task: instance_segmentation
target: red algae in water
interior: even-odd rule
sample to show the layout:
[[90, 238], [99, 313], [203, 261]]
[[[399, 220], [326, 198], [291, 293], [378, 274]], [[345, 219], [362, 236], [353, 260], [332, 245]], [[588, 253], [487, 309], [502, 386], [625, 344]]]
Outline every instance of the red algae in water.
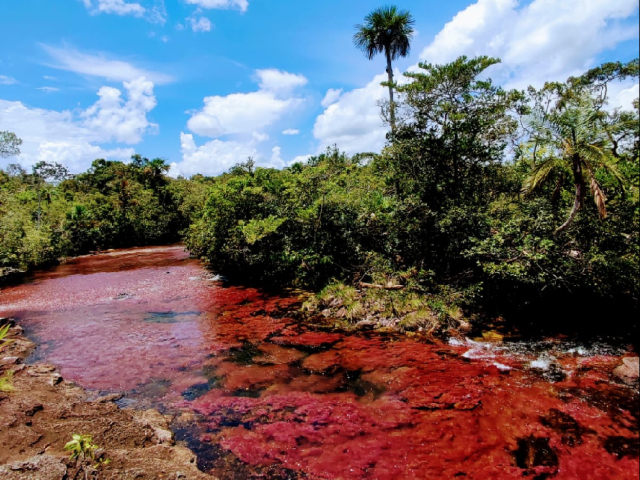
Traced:
[[29, 282], [0, 291], [0, 316], [14, 316], [41, 345], [34, 358], [59, 365], [64, 377], [98, 392], [122, 392], [131, 406], [153, 406], [179, 415], [177, 430], [201, 456], [202, 469], [215, 463], [214, 474], [221, 478], [239, 478], [229, 465], [243, 464], [249, 478], [266, 478], [261, 468], [284, 468], [290, 478], [362, 480], [425, 479], [638, 479], [638, 395], [631, 388], [615, 384], [610, 372], [621, 362], [617, 355], [559, 355], [554, 361], [561, 373], [552, 378], [545, 371], [528, 368], [535, 356], [513, 356], [474, 343], [475, 354], [468, 355], [469, 346], [461, 342], [454, 345], [428, 343], [391, 335], [351, 335], [316, 331], [289, 318], [290, 311], [301, 302], [297, 297], [266, 294], [258, 289], [221, 285], [179, 246], [125, 250], [78, 258], [51, 271], [36, 273]]

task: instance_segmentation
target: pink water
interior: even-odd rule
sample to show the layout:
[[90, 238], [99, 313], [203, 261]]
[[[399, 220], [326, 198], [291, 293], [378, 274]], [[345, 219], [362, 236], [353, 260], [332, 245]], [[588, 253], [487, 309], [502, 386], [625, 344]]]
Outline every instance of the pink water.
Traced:
[[123, 392], [122, 407], [155, 408], [175, 415], [173, 429], [199, 455], [199, 467], [224, 479], [266, 478], [346, 479], [509, 479], [513, 478], [602, 479], [638, 479], [638, 396], [633, 390], [617, 383], [610, 372], [620, 361], [620, 351], [581, 352], [553, 341], [541, 357], [539, 352], [464, 341], [436, 343], [393, 335], [366, 334], [348, 335], [301, 326], [292, 316], [300, 301], [295, 295], [276, 295], [213, 281], [211, 274], [179, 246], [124, 250], [78, 258], [54, 269], [36, 274], [27, 282], [0, 291], [0, 316], [14, 316], [40, 345], [32, 359], [58, 365], [64, 377], [97, 394]]

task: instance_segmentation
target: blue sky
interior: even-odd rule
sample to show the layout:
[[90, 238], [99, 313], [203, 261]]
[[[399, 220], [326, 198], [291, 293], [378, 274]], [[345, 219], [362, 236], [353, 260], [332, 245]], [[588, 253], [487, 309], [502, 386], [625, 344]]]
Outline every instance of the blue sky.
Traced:
[[[16, 161], [27, 167], [40, 160], [59, 161], [75, 172], [86, 169], [95, 157], [125, 160], [135, 151], [149, 157], [162, 157], [172, 164], [172, 174], [218, 174], [251, 154], [259, 164], [281, 167], [335, 144], [350, 153], [379, 150], [384, 144], [385, 127], [379, 116], [378, 102], [386, 97], [380, 84], [385, 65], [382, 57], [369, 61], [351, 45], [354, 27], [379, 1], [188, 0], [3, 0], [0, 4], [0, 130], [14, 130], [24, 141], [21, 157], [3, 160], [0, 166]], [[503, 58], [503, 64], [492, 69], [491, 76], [505, 86], [520, 88], [550, 80], [561, 80], [609, 59], [627, 61], [638, 56], [638, 0], [509, 0], [447, 1], [402, 0], [395, 3], [413, 13], [418, 31], [410, 57], [397, 62], [398, 74], [424, 60], [443, 63], [462, 55], [486, 54]], [[611, 105], [627, 105], [639, 94], [637, 81], [616, 85], [611, 92]]]

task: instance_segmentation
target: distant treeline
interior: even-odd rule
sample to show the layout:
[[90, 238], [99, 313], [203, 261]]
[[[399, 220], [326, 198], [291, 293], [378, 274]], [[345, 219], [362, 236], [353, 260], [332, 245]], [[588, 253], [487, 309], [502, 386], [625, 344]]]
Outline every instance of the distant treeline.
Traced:
[[0, 276], [56, 262], [60, 258], [110, 248], [162, 244], [181, 240], [180, 232], [191, 223], [194, 212], [200, 212], [206, 195], [206, 184], [197, 180], [177, 180], [167, 177], [168, 165], [161, 159], [149, 160], [135, 154], [130, 163], [96, 160], [87, 172], [76, 176], [70, 175], [64, 166], [56, 163], [40, 162], [29, 172], [14, 164], [0, 171]]
[[0, 266], [20, 268], [36, 265], [58, 257], [100, 248], [178, 241], [181, 232], [190, 251], [227, 276], [268, 285], [295, 285], [319, 290], [335, 282], [398, 287], [416, 294], [441, 295], [464, 310], [532, 318], [550, 310], [580, 322], [583, 313], [618, 320], [637, 312], [639, 289], [639, 124], [638, 99], [630, 111], [612, 110], [606, 104], [607, 87], [613, 81], [638, 77], [638, 62], [608, 63], [575, 78], [524, 91], [506, 90], [487, 80], [485, 70], [499, 61], [488, 57], [463, 58], [446, 65], [421, 64], [419, 73], [406, 73], [408, 83], [395, 86], [396, 102], [383, 108], [383, 117], [394, 119], [383, 152], [348, 156], [336, 148], [281, 170], [257, 168], [250, 159], [217, 178], [168, 179], [164, 162], [135, 157], [131, 164], [98, 160], [86, 174], [51, 183], [46, 166], [27, 173], [14, 167], [0, 174]]

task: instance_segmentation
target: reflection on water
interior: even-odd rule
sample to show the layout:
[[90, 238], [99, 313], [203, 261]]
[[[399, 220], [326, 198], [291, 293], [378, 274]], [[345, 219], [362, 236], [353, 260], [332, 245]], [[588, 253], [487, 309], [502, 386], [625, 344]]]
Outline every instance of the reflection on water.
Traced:
[[294, 296], [270, 295], [255, 289], [223, 286], [178, 246], [119, 251], [76, 259], [51, 271], [36, 274], [28, 282], [0, 292], [0, 316], [15, 316], [40, 345], [32, 359], [57, 364], [65, 377], [98, 394], [123, 392], [120, 407], [155, 408], [174, 415], [173, 431], [199, 455], [199, 467], [224, 479], [272, 478], [351, 479], [473, 478], [478, 479], [541, 478], [576, 479], [638, 479], [638, 397], [631, 390], [612, 381], [610, 373], [624, 351], [602, 344], [596, 348], [557, 342], [503, 344], [465, 340], [441, 344], [376, 333], [345, 335], [300, 325], [288, 315], [300, 301]]

